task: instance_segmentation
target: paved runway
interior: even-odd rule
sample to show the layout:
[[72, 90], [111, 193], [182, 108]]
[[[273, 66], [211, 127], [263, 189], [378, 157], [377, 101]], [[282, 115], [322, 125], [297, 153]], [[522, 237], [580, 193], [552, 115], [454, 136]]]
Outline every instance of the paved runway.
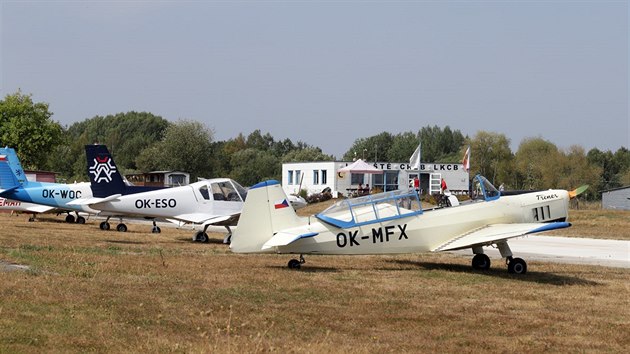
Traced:
[[[591, 264], [614, 267], [630, 268], [630, 241], [610, 240], [583, 238], [554, 237], [549, 236], [532, 235], [507, 241], [515, 257], [519, 257], [527, 260], [534, 260], [567, 263], [578, 264]], [[500, 257], [499, 249], [485, 247], [484, 250], [492, 260]], [[471, 254], [470, 250], [456, 251], [461, 254]]]

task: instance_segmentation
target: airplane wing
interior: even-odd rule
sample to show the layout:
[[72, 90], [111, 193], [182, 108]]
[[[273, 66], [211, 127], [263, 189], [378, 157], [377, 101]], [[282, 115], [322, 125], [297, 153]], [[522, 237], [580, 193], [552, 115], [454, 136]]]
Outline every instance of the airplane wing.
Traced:
[[23, 211], [24, 210], [28, 212], [40, 213], [44, 213], [57, 209], [54, 207], [47, 206], [41, 205], [32, 205], [34, 206], [23, 207]]
[[432, 250], [433, 252], [442, 251], [449, 251], [470, 248], [476, 246], [487, 246], [506, 239], [523, 236], [530, 234], [564, 228], [571, 226], [569, 222], [554, 222], [545, 224], [537, 223], [503, 224], [495, 224], [486, 226], [464, 234], [458, 237], [452, 239], [446, 243], [439, 246]]
[[90, 205], [107, 202], [112, 201], [117, 199], [122, 195], [120, 194], [116, 194], [103, 198], [96, 197], [79, 199], [66, 203], [69, 205]]
[[207, 225], [208, 224], [214, 224], [229, 220], [239, 214], [229, 215], [210, 215], [207, 213], [191, 213], [187, 214], [183, 214], [175, 215], [168, 219], [180, 220], [191, 223]]
[[287, 232], [278, 232], [263, 245], [261, 249], [264, 250], [279, 246], [285, 246], [300, 239], [305, 238], [312, 237], [318, 235], [318, 233], [314, 232], [302, 234], [291, 233]]

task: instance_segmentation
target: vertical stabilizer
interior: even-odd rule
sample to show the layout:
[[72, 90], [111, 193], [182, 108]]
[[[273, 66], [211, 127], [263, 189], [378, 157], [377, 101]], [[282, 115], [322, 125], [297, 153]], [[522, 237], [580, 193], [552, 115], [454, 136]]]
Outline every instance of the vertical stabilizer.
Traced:
[[0, 190], [8, 190], [16, 188], [28, 183], [20, 162], [18, 157], [14, 149], [6, 147], [7, 148], [0, 148]]
[[87, 171], [90, 179], [92, 192], [94, 197], [104, 198], [116, 194], [124, 194], [125, 188], [125, 184], [118, 170], [110, 153], [105, 145], [85, 145], [87, 164]]
[[262, 252], [262, 245], [270, 239], [278, 231], [289, 228], [298, 226], [302, 224], [301, 218], [297, 216], [279, 182], [274, 180], [270, 180], [256, 184], [249, 189], [239, 220], [236, 231], [232, 235], [230, 248], [233, 252], [240, 253], [251, 253]]

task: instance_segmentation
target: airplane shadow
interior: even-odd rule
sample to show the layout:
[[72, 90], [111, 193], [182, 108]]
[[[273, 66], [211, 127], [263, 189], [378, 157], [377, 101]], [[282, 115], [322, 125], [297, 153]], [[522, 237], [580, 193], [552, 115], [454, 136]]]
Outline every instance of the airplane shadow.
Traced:
[[104, 240], [105, 242], [117, 244], [148, 244], [148, 242], [138, 241], [117, 240], [116, 240]]
[[427, 270], [441, 270], [453, 272], [477, 274], [494, 277], [520, 281], [561, 286], [572, 285], [580, 285], [597, 286], [602, 284], [589, 280], [581, 279], [577, 277], [560, 275], [544, 272], [529, 271], [524, 275], [509, 274], [506, 267], [500, 267], [492, 268], [486, 271], [482, 271], [474, 270], [468, 265], [441, 263], [417, 261], [403, 260], [390, 260], [387, 262], [406, 266], [410, 266]]
[[273, 266], [268, 266], [268, 268], [276, 269], [281, 270], [292, 272], [307, 273], [338, 273], [339, 269], [331, 267], [326, 267], [314, 266], [304, 265], [298, 270], [290, 269], [285, 265], [283, 266], [275, 265]]
[[[222, 244], [223, 246], [223, 239], [209, 238], [208, 242], [205, 244]], [[184, 242], [195, 243], [203, 244], [204, 243], [195, 242], [191, 239], [193, 238], [177, 238], [176, 240]], [[224, 244], [227, 246], [228, 246], [228, 244]]]

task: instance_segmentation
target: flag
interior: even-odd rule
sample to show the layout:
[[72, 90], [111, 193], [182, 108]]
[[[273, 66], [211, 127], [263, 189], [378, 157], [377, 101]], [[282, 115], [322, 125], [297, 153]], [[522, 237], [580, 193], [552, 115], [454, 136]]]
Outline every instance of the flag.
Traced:
[[410, 158], [411, 171], [412, 170], [419, 170], [420, 168], [421, 149], [421, 145], [420, 143]]
[[469, 145], [463, 157], [462, 162], [463, 167], [466, 172], [468, 172], [470, 168], [470, 147]]
[[282, 200], [277, 200], [274, 204], [275, 209], [282, 209], [290, 206], [287, 200], [285, 199], [280, 199]]

